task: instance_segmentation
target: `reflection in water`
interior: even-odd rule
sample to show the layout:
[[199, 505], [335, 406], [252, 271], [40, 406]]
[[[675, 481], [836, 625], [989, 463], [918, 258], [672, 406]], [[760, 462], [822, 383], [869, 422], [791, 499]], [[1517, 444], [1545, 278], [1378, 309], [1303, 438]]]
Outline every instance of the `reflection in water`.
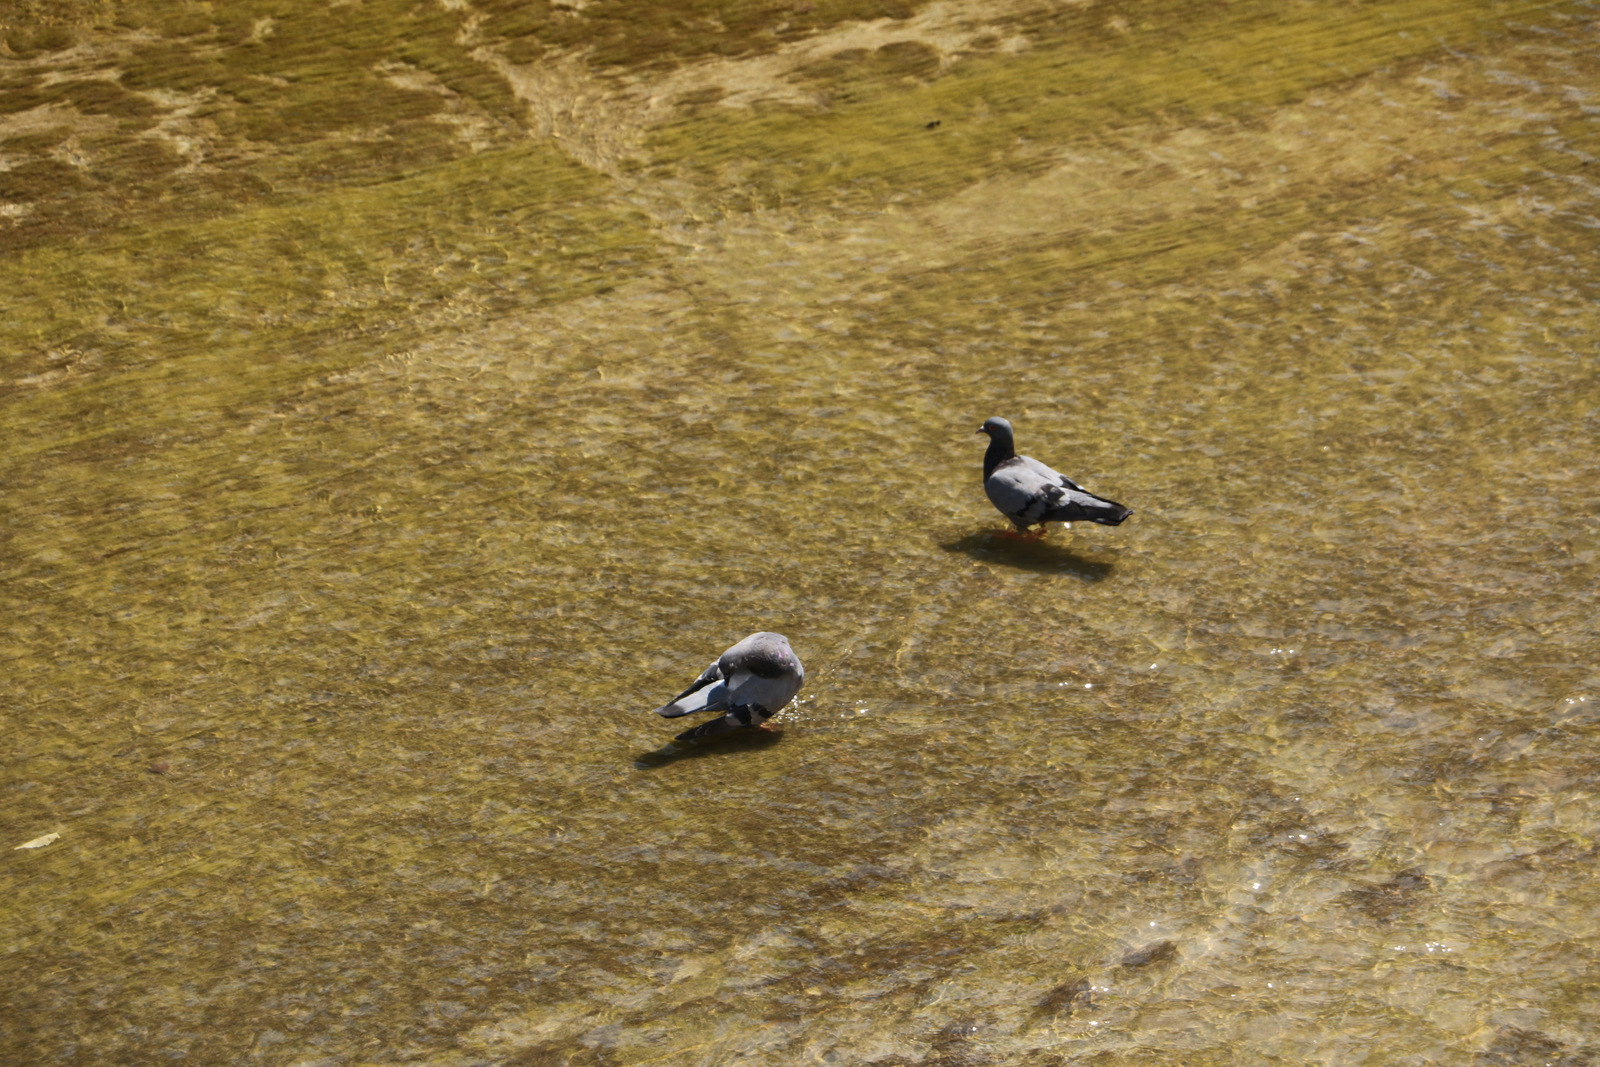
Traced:
[[[1503, 1063], [1594, 1060], [1595, 793], [1600, 719], [1593, 592], [1600, 577], [1600, 277], [1594, 252], [1600, 37], [1591, 5], [1388, 0], [1384, 4], [730, 3], [264, 2], [104, 5], [58, 0], [0, 28], [0, 619], [0, 698], [11, 715], [0, 824], [0, 862], [8, 953], [0, 1063], [511, 1063]], [[761, 629], [785, 632], [815, 672], [779, 735], [667, 746], [654, 703], [683, 684], [681, 652]], [[972, 427], [996, 410], [1018, 419], [1085, 486], [1149, 506], [1123, 527], [1000, 540], [977, 477]]]

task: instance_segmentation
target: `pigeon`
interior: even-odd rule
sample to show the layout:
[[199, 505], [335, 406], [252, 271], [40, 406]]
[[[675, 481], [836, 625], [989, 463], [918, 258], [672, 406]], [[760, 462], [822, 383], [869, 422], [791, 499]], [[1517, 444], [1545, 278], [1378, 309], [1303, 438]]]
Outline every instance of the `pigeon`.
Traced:
[[755, 632], [727, 649], [683, 693], [655, 711], [663, 717], [674, 718], [701, 711], [723, 711], [727, 714], [677, 735], [676, 740], [683, 741], [715, 736], [734, 729], [759, 727], [789, 703], [804, 683], [804, 668], [785, 637], [775, 632]]
[[1068, 478], [1033, 458], [1015, 454], [1012, 426], [1005, 418], [991, 417], [976, 431], [991, 437], [984, 459], [984, 489], [994, 506], [1014, 524], [1019, 534], [1034, 524], [1042, 524], [1037, 536], [1043, 536], [1045, 522], [1088, 521], [1108, 525], [1118, 525], [1133, 513], [1130, 508], [1087, 492]]

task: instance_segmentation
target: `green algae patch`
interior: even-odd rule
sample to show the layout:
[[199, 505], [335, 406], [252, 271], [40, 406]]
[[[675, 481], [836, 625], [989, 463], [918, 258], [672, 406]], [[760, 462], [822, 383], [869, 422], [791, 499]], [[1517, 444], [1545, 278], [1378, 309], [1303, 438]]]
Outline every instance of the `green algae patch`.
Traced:
[[[321, 193], [331, 180], [343, 185], [369, 184], [521, 139], [523, 107], [494, 68], [473, 58], [464, 13], [433, 4], [373, 0], [360, 4], [127, 4], [112, 14], [82, 5], [63, 7], [81, 23], [101, 22], [84, 46], [61, 58], [34, 49], [29, 68], [0, 72], [0, 117], [27, 128], [45, 118], [87, 142], [71, 156], [73, 180], [56, 184], [13, 180], [2, 193], [10, 212], [0, 220], [0, 252], [8, 253], [133, 224], [151, 225], [251, 204], [259, 184], [281, 192]], [[190, 164], [177, 176], [161, 152], [97, 151], [109, 134], [128, 142], [136, 132]], [[28, 154], [16, 137], [6, 137], [10, 169], [37, 165], [46, 148]]]
[[1509, 20], [1548, 10], [1553, 4], [1460, 5], [1449, 0], [1412, 0], [1373, 11], [1354, 5], [1229, 4], [1207, 7], [1168, 3], [1143, 5], [1138, 18], [1108, 18], [1097, 8], [1071, 9], [1025, 24], [1033, 48], [1019, 54], [975, 54], [938, 78], [908, 78], [902, 64], [886, 62], [846, 77], [849, 56], [818, 68], [818, 73], [843, 79], [841, 97], [827, 109], [789, 107], [757, 109], [738, 117], [714, 108], [657, 131], [649, 143], [662, 175], [683, 167], [709, 181], [736, 182], [758, 203], [877, 203], [889, 196], [926, 202], [1001, 172], [1029, 172], [1049, 165], [1060, 146], [1093, 142], [1132, 122], [1191, 122], [1212, 116], [1239, 119], [1375, 70], [1460, 47], [1504, 29]]
[[899, 83], [902, 87], [919, 85], [937, 76], [940, 71], [940, 56], [936, 49], [919, 41], [902, 41], [886, 44], [875, 49], [847, 49], [822, 60], [804, 65], [794, 75], [832, 103], [859, 102], [881, 95], [886, 87]]
[[71, 26], [56, 22], [41, 23], [29, 19], [17, 21], [14, 28], [6, 29], [4, 23], [0, 23], [0, 34], [12, 55], [18, 58], [31, 58], [42, 53], [58, 52], [72, 47], [76, 40], [76, 36]]
[[512, 58], [523, 63], [549, 49], [581, 50], [589, 64], [599, 69], [669, 70], [698, 59], [770, 53], [781, 45], [846, 22], [882, 19], [906, 19], [927, 5], [924, 0], [688, 0], [679, 4], [642, 5], [625, 0], [600, 0], [579, 4], [551, 4], [518, 0], [490, 0], [473, 6], [486, 12], [478, 32], [517, 41]]
[[489, 68], [471, 59], [463, 34], [467, 12], [442, 5], [409, 3], [405, 0], [368, 0], [360, 4], [233, 3], [215, 12], [210, 5], [153, 5], [124, 11], [120, 22], [129, 28], [154, 33], [157, 38], [135, 47], [122, 65], [126, 85], [189, 91], [210, 86], [241, 101], [258, 102], [265, 93], [303, 110], [312, 131], [370, 125], [406, 114], [413, 105], [382, 75], [385, 63], [407, 63], [436, 74], [444, 85], [499, 115], [517, 110], [508, 86]]
[[[0, 282], [12, 296], [14, 311], [0, 328], [0, 371], [13, 395], [0, 418], [23, 452], [42, 422], [69, 421], [82, 404], [116, 407], [138, 396], [136, 424], [182, 419], [183, 397], [228, 406], [284, 388], [285, 379], [327, 372], [374, 356], [368, 344], [342, 342], [329, 359], [299, 365], [294, 352], [306, 338], [389, 330], [397, 318], [415, 323], [440, 315], [472, 317], [567, 300], [612, 285], [617, 275], [642, 269], [658, 255], [641, 215], [593, 196], [605, 182], [547, 147], [534, 145], [483, 153], [387, 184], [335, 190], [184, 225], [120, 232], [98, 242], [34, 250], [0, 264]], [[106, 431], [97, 423], [64, 434], [68, 441]]]

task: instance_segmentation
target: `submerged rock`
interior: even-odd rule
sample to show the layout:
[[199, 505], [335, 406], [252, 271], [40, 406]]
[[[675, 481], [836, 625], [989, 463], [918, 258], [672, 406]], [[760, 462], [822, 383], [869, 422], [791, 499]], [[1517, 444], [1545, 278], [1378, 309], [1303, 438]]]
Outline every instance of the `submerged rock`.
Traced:
[[1125, 954], [1120, 961], [1119, 966], [1130, 969], [1138, 969], [1149, 965], [1168, 961], [1175, 958], [1178, 952], [1176, 943], [1170, 940], [1163, 940], [1149, 944]]

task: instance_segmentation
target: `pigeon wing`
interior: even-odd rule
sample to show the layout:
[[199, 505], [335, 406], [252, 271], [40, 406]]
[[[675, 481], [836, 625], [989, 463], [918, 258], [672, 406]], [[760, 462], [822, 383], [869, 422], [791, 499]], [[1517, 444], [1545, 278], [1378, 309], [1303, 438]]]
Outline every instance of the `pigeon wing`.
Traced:
[[804, 684], [804, 669], [785, 638], [778, 634], [762, 632], [750, 636], [729, 649], [719, 661], [728, 690], [728, 705], [732, 713], [754, 709], [765, 719], [785, 707]]
[[1018, 456], [1020, 464], [1037, 474], [1046, 481], [1070, 490], [1083, 491], [1080, 486], [1064, 475], [1030, 456]]
[[1040, 521], [1058, 521], [1062, 522], [1087, 521], [1108, 525], [1119, 525], [1132, 511], [1122, 505], [1084, 490], [1069, 478], [1031, 457], [1019, 457], [1020, 464], [1044, 483], [1041, 489], [1044, 509]]
[[1028, 525], [1042, 521], [1051, 504], [1051, 491], [1065, 492], [1059, 484], [1040, 472], [1050, 470], [1035, 462], [1024, 462], [1022, 457], [1015, 457], [1000, 464], [984, 482], [986, 495], [1001, 513], [1021, 525]]
[[725, 676], [721, 659], [711, 664], [689, 687], [668, 703], [656, 709], [656, 713], [665, 717], [677, 717], [699, 711], [727, 709], [727, 687], [723, 683]]

